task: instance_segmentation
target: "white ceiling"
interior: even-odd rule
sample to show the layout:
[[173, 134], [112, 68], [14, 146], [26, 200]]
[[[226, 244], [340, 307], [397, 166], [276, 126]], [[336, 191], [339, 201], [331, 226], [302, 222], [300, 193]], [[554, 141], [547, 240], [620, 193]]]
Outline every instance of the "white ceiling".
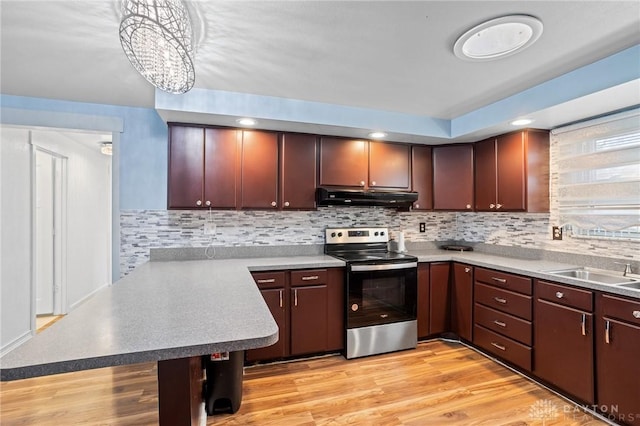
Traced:
[[[640, 1], [412, 1], [202, 1], [187, 1], [197, 40], [195, 88], [244, 93], [363, 108], [450, 120], [640, 43]], [[3, 94], [154, 108], [155, 91], [131, 66], [122, 51], [118, 37], [120, 1], [19, 0], [1, 0], [1, 90]], [[486, 20], [512, 13], [534, 15], [543, 21], [545, 30], [537, 43], [520, 53], [497, 61], [474, 63], [460, 60], [453, 55], [452, 47], [457, 37], [473, 26]], [[640, 103], [640, 93], [624, 101]], [[587, 114], [595, 114], [591, 103]], [[572, 116], [580, 116], [572, 105]]]

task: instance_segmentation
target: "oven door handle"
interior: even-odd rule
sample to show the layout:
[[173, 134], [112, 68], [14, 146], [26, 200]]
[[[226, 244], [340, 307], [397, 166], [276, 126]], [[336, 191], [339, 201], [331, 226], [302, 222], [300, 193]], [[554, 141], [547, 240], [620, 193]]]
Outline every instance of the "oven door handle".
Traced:
[[364, 265], [351, 265], [351, 271], [354, 272], [380, 271], [391, 270], [399, 270], [406, 269], [417, 268], [417, 262], [412, 262], [410, 263], [392, 263], [380, 264], [370, 265], [372, 264]]

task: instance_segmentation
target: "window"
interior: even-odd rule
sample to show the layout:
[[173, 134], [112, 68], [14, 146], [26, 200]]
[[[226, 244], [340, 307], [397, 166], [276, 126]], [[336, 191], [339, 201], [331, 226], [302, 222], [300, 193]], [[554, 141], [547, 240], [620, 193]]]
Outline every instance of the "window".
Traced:
[[609, 238], [640, 239], [640, 109], [554, 130], [553, 134], [557, 142], [558, 198], [558, 207], [560, 219], [564, 226], [569, 225], [574, 235], [598, 238]]

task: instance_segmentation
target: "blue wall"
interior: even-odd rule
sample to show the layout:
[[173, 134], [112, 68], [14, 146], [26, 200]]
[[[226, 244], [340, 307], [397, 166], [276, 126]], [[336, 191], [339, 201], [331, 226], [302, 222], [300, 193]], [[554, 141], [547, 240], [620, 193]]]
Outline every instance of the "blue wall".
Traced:
[[[114, 143], [114, 173], [118, 174], [114, 181], [118, 186], [119, 210], [138, 209], [166, 209], [167, 201], [167, 183], [168, 133], [166, 125], [154, 109], [126, 107], [4, 95], [0, 95], [0, 103], [2, 110], [2, 124], [22, 124], [36, 126], [41, 126], [48, 122], [53, 114], [57, 116], [63, 113], [89, 117], [113, 117], [122, 120], [122, 131], [118, 143]], [[17, 123], [8, 117], [17, 110], [23, 110], [30, 118], [24, 122]], [[59, 120], [55, 120], [58, 127], [65, 127]], [[91, 122], [81, 128], [91, 129]]]

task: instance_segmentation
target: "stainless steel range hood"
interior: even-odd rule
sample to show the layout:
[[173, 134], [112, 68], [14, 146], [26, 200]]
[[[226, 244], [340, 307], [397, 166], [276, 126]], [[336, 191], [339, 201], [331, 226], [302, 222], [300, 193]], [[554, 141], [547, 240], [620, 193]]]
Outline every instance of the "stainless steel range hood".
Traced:
[[377, 206], [404, 209], [409, 209], [418, 198], [418, 192], [404, 191], [359, 190], [336, 188], [329, 188], [319, 187], [316, 194], [318, 206], [329, 206], [333, 205], [352, 206]]

